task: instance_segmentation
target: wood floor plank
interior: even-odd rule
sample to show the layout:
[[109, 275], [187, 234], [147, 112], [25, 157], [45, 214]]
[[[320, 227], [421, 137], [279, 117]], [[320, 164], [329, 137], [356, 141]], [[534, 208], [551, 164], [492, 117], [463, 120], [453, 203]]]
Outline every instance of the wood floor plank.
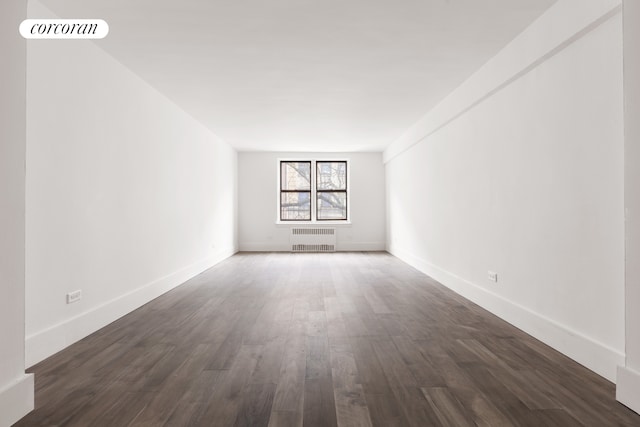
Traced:
[[243, 336], [239, 333], [230, 333], [220, 345], [217, 349], [206, 368], [208, 370], [220, 370], [229, 369], [235, 359], [243, 344]]
[[192, 426], [371, 426], [376, 427], [437, 426], [640, 426], [640, 416], [615, 401], [614, 385], [386, 253], [287, 254], [283, 253], [236, 255], [28, 370], [35, 373], [36, 408], [15, 427], [72, 426], [154, 426], [163, 427]]
[[372, 346], [369, 338], [365, 337], [356, 337], [351, 339], [353, 352], [356, 363], [359, 378], [358, 383], [362, 384], [367, 393], [382, 394], [391, 394], [391, 389], [389, 383], [380, 362], [377, 357]]
[[440, 373], [428, 360], [424, 358], [418, 347], [412, 339], [406, 336], [395, 336], [391, 338], [400, 356], [416, 380], [417, 384], [422, 387], [440, 387], [445, 386], [445, 382]]
[[530, 418], [531, 411], [518, 397], [510, 392], [507, 387], [503, 384], [483, 365], [474, 363], [462, 363], [461, 368], [473, 381], [474, 385], [482, 392], [484, 396], [489, 396], [496, 397], [491, 400], [494, 404], [506, 418], [510, 420], [512, 424], [517, 424], [518, 420]]
[[99, 415], [92, 423], [88, 424], [82, 422], [76, 425], [78, 427], [90, 425], [95, 426], [105, 427], [121, 425], [136, 426], [136, 420], [153, 397], [152, 393], [146, 392], [127, 392], [122, 394], [117, 403], [106, 412]]
[[248, 385], [243, 396], [243, 401], [238, 413], [235, 423], [235, 427], [266, 427], [269, 423], [271, 410], [275, 393], [276, 385], [272, 383], [264, 383], [260, 384], [252, 384]]
[[272, 411], [270, 417], [268, 427], [299, 427], [303, 426], [303, 416], [302, 412], [278, 411]]
[[409, 424], [405, 417], [403, 412], [396, 398], [390, 390], [388, 394], [374, 393], [369, 393], [365, 392], [365, 397], [372, 426], [377, 427], [403, 427]]
[[371, 427], [372, 425], [364, 390], [360, 384], [353, 384], [340, 387], [334, 389], [334, 394], [336, 417], [338, 427]]
[[175, 397], [181, 397], [188, 392], [189, 388], [192, 384], [202, 373], [207, 362], [211, 349], [211, 345], [205, 344], [200, 344], [187, 354], [177, 354], [178, 360], [182, 359], [180, 366], [170, 371], [171, 375], [162, 383], [162, 387], [156, 392], [152, 393], [152, 399], [136, 419], [136, 425], [152, 427], [165, 424], [177, 406], [180, 400]]
[[512, 424], [506, 416], [495, 406], [490, 397], [485, 397], [473, 380], [463, 370], [450, 355], [445, 351], [440, 343], [432, 341], [415, 341], [422, 353], [440, 372], [445, 382], [446, 386], [453, 396], [459, 400], [463, 406], [471, 415], [477, 425], [490, 427], [497, 425], [508, 425]]
[[252, 384], [277, 384], [280, 376], [280, 368], [285, 349], [286, 337], [284, 336], [281, 336], [274, 338], [264, 344], [263, 348], [258, 360], [257, 365], [249, 381]]
[[[166, 427], [175, 427], [191, 425], [195, 425], [198, 420], [202, 419], [202, 416], [207, 409], [208, 399], [213, 393], [221, 377], [222, 371], [204, 370], [191, 383], [186, 392], [179, 397], [174, 409], [164, 425]], [[170, 397], [177, 398], [172, 393]]]
[[333, 388], [328, 336], [326, 334], [326, 323], [323, 315], [312, 315], [317, 312], [311, 311], [310, 316], [311, 322], [315, 318], [322, 321], [322, 328], [312, 327], [307, 327], [306, 347], [305, 352], [306, 356], [304, 388], [304, 406], [303, 425], [308, 426], [328, 427], [337, 425], [336, 414], [336, 407]]
[[439, 423], [436, 413], [426, 400], [419, 388], [411, 385], [407, 386], [399, 385], [392, 385], [392, 390], [402, 411], [404, 414], [409, 426], [421, 427], [422, 426], [437, 426]]
[[419, 385], [415, 377], [401, 356], [392, 340], [388, 338], [382, 339], [373, 339], [372, 342], [373, 349], [381, 365], [383, 371], [391, 386], [405, 386], [418, 387]]
[[288, 338], [284, 356], [282, 362], [275, 396], [273, 406], [273, 411], [296, 412], [302, 414], [306, 365], [305, 337], [297, 334]]
[[209, 398], [208, 407], [202, 416], [199, 422], [206, 425], [227, 426], [233, 426], [235, 423], [242, 405], [245, 392], [245, 387], [255, 368], [261, 350], [261, 346], [249, 345], [242, 345], [230, 369], [223, 372], [210, 397]]
[[348, 340], [345, 340], [340, 343], [334, 343], [330, 345], [330, 361], [336, 410], [337, 423], [339, 427], [354, 426], [361, 426], [366, 427], [372, 425], [364, 390], [361, 384], [357, 383], [358, 379], [358, 375], [356, 363]]
[[469, 414], [451, 392], [445, 387], [432, 387], [428, 388], [422, 387], [421, 390], [434, 411], [437, 417], [443, 426], [452, 427], [463, 427], [467, 426], [474, 427], [475, 423]]

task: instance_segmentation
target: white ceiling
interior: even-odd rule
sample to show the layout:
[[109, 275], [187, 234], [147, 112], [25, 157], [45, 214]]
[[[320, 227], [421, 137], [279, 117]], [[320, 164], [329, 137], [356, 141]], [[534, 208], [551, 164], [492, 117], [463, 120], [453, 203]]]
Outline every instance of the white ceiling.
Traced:
[[545, 11], [556, 0], [167, 0], [41, 0], [44, 4], [62, 18], [101, 18], [110, 24], [110, 34], [99, 45], [238, 150], [288, 151], [381, 151]]

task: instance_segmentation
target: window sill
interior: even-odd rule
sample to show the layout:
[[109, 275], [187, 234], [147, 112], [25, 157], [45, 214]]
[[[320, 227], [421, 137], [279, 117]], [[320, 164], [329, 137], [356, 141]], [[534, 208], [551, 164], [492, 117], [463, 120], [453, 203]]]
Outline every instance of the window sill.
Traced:
[[276, 221], [276, 226], [283, 226], [281, 227], [290, 226], [299, 226], [303, 227], [308, 226], [339, 226], [348, 227], [352, 226], [351, 221]]

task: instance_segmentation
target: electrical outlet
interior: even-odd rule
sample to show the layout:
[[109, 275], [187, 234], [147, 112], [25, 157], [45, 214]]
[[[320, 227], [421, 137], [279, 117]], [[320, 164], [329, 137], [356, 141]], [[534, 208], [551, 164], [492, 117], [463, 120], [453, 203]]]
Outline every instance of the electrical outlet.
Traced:
[[81, 290], [77, 290], [66, 294], [67, 300], [67, 304], [70, 304], [79, 301], [82, 297], [82, 292]]
[[498, 281], [498, 275], [496, 272], [492, 271], [488, 271], [488, 278], [489, 280], [497, 283]]

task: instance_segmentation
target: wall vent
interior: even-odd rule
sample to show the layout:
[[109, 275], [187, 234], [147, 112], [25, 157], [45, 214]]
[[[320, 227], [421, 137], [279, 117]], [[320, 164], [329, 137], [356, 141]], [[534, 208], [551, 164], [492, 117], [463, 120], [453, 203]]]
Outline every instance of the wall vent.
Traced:
[[335, 252], [336, 242], [336, 229], [327, 227], [296, 227], [291, 229], [290, 241], [292, 252]]
[[291, 228], [292, 235], [335, 235], [335, 228]]
[[321, 244], [296, 244], [292, 246], [292, 252], [335, 252], [335, 245]]

